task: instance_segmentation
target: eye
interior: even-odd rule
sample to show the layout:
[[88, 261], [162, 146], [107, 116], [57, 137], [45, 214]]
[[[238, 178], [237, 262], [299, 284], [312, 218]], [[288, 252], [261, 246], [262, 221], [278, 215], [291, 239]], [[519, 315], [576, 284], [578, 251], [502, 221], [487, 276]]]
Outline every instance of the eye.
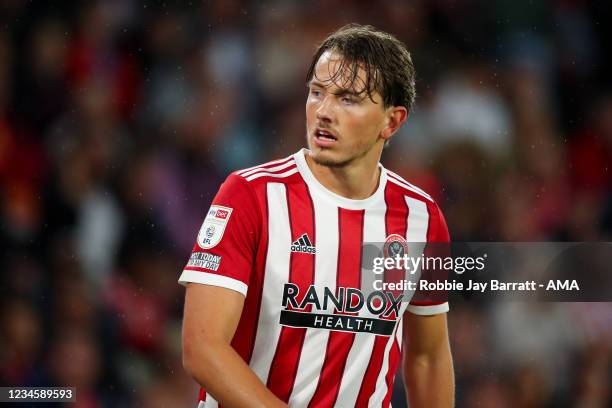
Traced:
[[317, 97], [321, 95], [321, 92], [319, 90], [315, 89], [311, 89], [310, 92], [311, 95]]
[[342, 103], [349, 104], [350, 104], [354, 103], [354, 99], [352, 97], [348, 96], [343, 96], [341, 99]]

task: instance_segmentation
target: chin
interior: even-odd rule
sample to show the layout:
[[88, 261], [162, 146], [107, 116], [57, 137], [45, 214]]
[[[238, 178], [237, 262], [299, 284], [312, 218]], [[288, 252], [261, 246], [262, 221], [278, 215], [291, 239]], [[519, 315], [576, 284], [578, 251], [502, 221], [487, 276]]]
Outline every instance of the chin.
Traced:
[[319, 148], [312, 149], [311, 147], [310, 152], [310, 157], [316, 164], [328, 167], [341, 167], [345, 166], [353, 160], [339, 157], [331, 152], [323, 150]]

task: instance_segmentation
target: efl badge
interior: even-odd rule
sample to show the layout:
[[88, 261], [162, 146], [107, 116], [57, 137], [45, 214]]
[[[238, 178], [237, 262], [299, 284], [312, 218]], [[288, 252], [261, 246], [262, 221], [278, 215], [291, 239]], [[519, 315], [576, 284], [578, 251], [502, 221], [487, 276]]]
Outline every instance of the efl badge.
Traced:
[[391, 258], [402, 257], [408, 254], [408, 244], [406, 240], [402, 236], [398, 234], [392, 234], [387, 237], [384, 245], [383, 252], [385, 258], [389, 257]]
[[198, 234], [197, 241], [199, 246], [204, 249], [208, 249], [212, 248], [218, 244], [223, 236], [227, 224], [233, 210], [232, 208], [215, 205], [212, 205], [210, 208]]

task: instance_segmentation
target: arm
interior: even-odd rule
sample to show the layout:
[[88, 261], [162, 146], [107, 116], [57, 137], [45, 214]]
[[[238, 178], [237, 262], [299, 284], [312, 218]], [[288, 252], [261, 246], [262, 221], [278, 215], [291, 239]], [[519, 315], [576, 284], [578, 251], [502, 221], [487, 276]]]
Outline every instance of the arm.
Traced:
[[182, 340], [183, 344], [183, 364], [187, 372], [225, 407], [287, 407], [261, 381], [231, 346], [231, 342], [238, 324], [244, 303], [244, 296], [236, 291], [220, 287], [191, 283], [187, 285], [184, 312]]
[[446, 408], [454, 406], [454, 373], [448, 337], [446, 313], [424, 316], [406, 312], [404, 316], [403, 329], [403, 365], [404, 381], [410, 408], [428, 407], [439, 408]]

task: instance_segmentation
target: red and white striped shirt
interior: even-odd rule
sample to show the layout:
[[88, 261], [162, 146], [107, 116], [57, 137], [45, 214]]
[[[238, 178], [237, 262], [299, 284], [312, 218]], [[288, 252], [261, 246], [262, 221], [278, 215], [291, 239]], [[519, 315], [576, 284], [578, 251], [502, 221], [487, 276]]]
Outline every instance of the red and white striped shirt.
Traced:
[[[361, 291], [361, 247], [363, 242], [384, 242], [389, 235], [398, 234], [410, 242], [449, 242], [449, 237], [444, 217], [429, 195], [380, 165], [381, 172], [378, 189], [365, 200], [352, 200], [333, 193], [319, 183], [309, 169], [303, 150], [290, 157], [232, 173], [221, 187], [204, 221], [190, 259], [179, 280], [183, 284], [192, 282], [229, 288], [246, 295], [244, 309], [232, 342], [233, 347], [268, 388], [291, 407], [388, 407], [402, 344], [402, 316], [406, 310], [418, 314], [436, 314], [448, 311], [448, 303], [418, 303], [404, 299], [396, 310], [373, 310], [382, 303], [380, 298], [367, 306]], [[202, 389], [199, 407], [218, 407], [217, 401]]]

